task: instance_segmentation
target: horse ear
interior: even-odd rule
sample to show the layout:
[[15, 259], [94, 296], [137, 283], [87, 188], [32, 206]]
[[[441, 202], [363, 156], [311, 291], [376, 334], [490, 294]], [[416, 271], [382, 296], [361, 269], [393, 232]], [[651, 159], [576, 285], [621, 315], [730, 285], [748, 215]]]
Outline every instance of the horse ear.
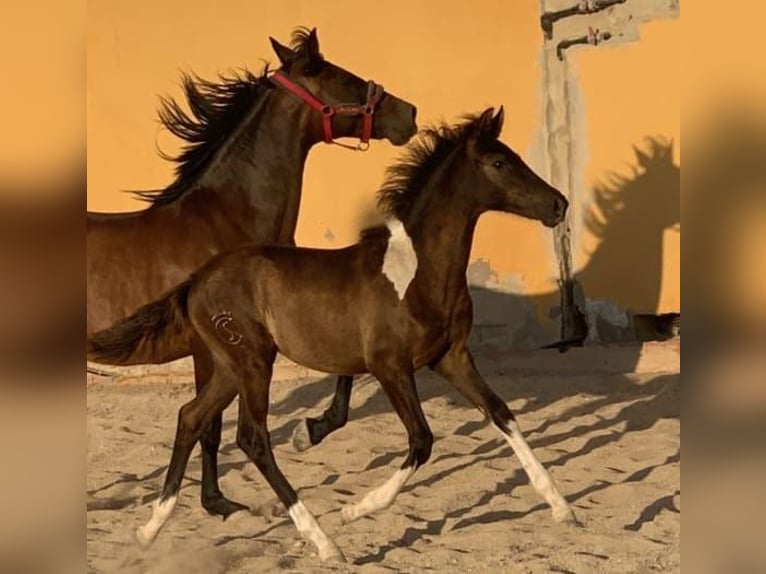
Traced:
[[311, 60], [318, 58], [321, 58], [321, 56], [316, 28], [312, 28], [308, 35], [306, 44], [308, 55]]
[[283, 67], [287, 68], [292, 64], [295, 55], [293, 51], [288, 47], [281, 44], [275, 39], [273, 37], [269, 37], [270, 42], [273, 49]]

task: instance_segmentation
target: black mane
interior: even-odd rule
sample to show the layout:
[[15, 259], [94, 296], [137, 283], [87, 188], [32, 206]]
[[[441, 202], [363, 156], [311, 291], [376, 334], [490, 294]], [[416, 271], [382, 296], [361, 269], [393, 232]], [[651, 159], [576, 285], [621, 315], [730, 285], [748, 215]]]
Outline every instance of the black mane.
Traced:
[[138, 197], [155, 205], [165, 205], [178, 199], [188, 190], [190, 185], [208, 165], [214, 155], [240, 123], [258, 99], [264, 96], [273, 86], [267, 81], [268, 65], [258, 77], [246, 70], [231, 76], [219, 75], [219, 82], [205, 80], [195, 75], [182, 74], [182, 85], [190, 113], [185, 112], [177, 101], [168, 97], [161, 98], [159, 117], [161, 123], [169, 131], [187, 143], [176, 157], [160, 151], [160, 155], [165, 159], [176, 163], [175, 180], [164, 189], [132, 192]]
[[420, 192], [435, 170], [454, 149], [465, 142], [477, 129], [478, 115], [466, 115], [463, 122], [451, 126], [444, 124], [422, 129], [418, 138], [408, 145], [401, 159], [395, 164], [387, 168], [384, 182], [377, 194], [378, 207], [384, 214], [395, 217], [403, 221], [407, 218]]

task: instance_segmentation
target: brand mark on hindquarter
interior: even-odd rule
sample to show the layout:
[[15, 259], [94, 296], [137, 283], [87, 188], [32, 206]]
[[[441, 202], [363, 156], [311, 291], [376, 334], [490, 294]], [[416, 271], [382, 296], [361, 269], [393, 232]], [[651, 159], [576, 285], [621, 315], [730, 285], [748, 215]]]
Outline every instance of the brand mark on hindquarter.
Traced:
[[216, 331], [223, 338], [225, 342], [231, 345], [239, 345], [243, 340], [243, 335], [237, 332], [233, 327], [233, 317], [230, 311], [224, 310], [211, 316], [211, 320]]

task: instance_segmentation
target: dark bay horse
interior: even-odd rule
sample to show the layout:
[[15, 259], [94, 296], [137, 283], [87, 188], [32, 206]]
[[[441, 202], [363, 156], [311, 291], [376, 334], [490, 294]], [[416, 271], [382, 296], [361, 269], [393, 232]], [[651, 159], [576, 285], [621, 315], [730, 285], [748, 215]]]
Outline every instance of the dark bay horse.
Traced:
[[[187, 115], [175, 101], [164, 100], [160, 115], [163, 125], [188, 143], [178, 158], [177, 177], [165, 190], [137, 193], [152, 204], [146, 211], [113, 214], [87, 213], [88, 333], [105, 329], [184, 281], [213, 255], [244, 244], [294, 244], [305, 162], [312, 146], [320, 142], [332, 142], [335, 137], [360, 137], [360, 146], [367, 146], [370, 139], [387, 139], [397, 146], [406, 143], [416, 133], [416, 107], [326, 60], [320, 52], [316, 30], [297, 29], [290, 48], [270, 39], [282, 67], [270, 76], [267, 67], [260, 77], [247, 73], [215, 83], [184, 77], [184, 87], [191, 115]], [[223, 497], [217, 483], [217, 451], [220, 444], [221, 418], [217, 417], [203, 436], [202, 504], [208, 512], [225, 516], [244, 507]], [[160, 348], [142, 357], [143, 364], [165, 363], [194, 353], [186, 340]], [[195, 383], [198, 391], [208, 382], [212, 366], [202, 358], [195, 359]]]
[[301, 535], [317, 547], [320, 559], [343, 559], [343, 553], [322, 529], [280, 471], [273, 456], [267, 424], [272, 366], [278, 351], [300, 364], [329, 373], [372, 374], [378, 379], [409, 434], [409, 452], [403, 464], [387, 482], [341, 512], [346, 522], [388, 507], [414, 472], [430, 458], [433, 437], [421, 408], [414, 377], [415, 370], [427, 366], [439, 373], [476, 407], [507, 440], [536, 489], [549, 504], [557, 521], [575, 521], [573, 512], [522, 435], [512, 413], [477, 372], [467, 343], [472, 321], [472, 305], [465, 273], [479, 215], [490, 210], [510, 212], [554, 226], [563, 220], [568, 204], [564, 196], [534, 173], [520, 157], [498, 140], [504, 115], [491, 109], [458, 125], [428, 130], [412, 145], [405, 160], [389, 169], [387, 180], [379, 193], [379, 204], [388, 217], [387, 225], [366, 230], [357, 244], [342, 249], [326, 250], [277, 246], [247, 246], [217, 256], [174, 291], [111, 328], [89, 338], [89, 351], [95, 358], [126, 363], [137, 362], [178, 341], [195, 340], [206, 362], [215, 366], [211, 382], [180, 410], [176, 438], [165, 484], [148, 523], [136, 531], [140, 544], [150, 545], [173, 510], [190, 453], [205, 427], [239, 394], [242, 407], [236, 440], [283, 502]]

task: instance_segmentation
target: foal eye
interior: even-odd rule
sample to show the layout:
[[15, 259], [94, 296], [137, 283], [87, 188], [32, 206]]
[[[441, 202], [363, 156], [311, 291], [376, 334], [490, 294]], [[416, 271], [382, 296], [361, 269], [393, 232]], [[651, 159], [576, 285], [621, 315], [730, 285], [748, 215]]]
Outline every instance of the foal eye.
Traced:
[[494, 168], [499, 169], [500, 169], [505, 165], [503, 161], [501, 160], [495, 160], [492, 165], [493, 165]]

